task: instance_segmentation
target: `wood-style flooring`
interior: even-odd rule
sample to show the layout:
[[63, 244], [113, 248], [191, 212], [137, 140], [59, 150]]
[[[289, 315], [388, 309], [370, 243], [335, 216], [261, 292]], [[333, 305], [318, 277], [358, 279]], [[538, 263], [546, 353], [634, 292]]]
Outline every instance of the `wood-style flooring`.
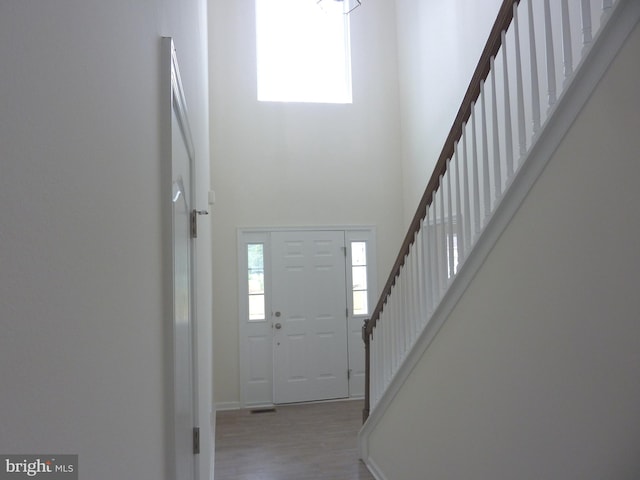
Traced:
[[344, 401], [312, 404], [277, 406], [275, 412], [263, 413], [252, 413], [248, 410], [225, 411], [217, 413], [216, 423], [215, 480], [373, 480], [374, 478], [358, 458], [357, 433], [361, 425], [363, 401]]

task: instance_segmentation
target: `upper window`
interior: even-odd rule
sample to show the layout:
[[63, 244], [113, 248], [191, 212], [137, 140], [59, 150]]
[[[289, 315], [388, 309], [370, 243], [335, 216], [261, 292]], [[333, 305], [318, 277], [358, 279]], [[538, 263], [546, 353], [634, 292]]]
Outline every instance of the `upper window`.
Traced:
[[344, 14], [342, 2], [309, 0], [256, 0], [257, 76], [257, 95], [259, 101], [337, 103], [352, 103], [351, 86], [349, 16]]

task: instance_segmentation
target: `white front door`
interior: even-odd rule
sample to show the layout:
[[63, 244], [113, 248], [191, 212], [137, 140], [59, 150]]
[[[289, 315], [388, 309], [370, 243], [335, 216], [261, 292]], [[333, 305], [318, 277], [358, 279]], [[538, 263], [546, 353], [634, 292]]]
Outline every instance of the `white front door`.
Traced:
[[271, 237], [272, 285], [272, 313], [274, 360], [274, 404], [341, 398], [348, 397], [347, 308], [345, 272], [345, 240], [344, 231], [296, 231], [292, 232], [273, 232]]

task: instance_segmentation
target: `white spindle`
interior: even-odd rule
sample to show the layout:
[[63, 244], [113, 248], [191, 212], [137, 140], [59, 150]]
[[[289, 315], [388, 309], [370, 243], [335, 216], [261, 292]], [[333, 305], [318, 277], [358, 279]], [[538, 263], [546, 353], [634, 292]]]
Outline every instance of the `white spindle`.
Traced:
[[501, 35], [502, 43], [503, 71], [503, 79], [504, 107], [505, 117], [504, 121], [505, 131], [505, 152], [507, 184], [509, 183], [514, 173], [513, 156], [513, 141], [511, 121], [511, 113], [508, 70], [507, 55], [506, 32], [502, 31]]
[[409, 326], [407, 340], [407, 350], [410, 349], [415, 337], [416, 327], [416, 319], [415, 297], [416, 281], [414, 271], [415, 273], [416, 252], [414, 247], [415, 245], [415, 234], [414, 236], [414, 243], [411, 245], [409, 257], [407, 277], [408, 285], [408, 306], [409, 320], [408, 324]]
[[[404, 318], [403, 314], [404, 296], [404, 283], [401, 273], [398, 277], [396, 285], [395, 308], [395, 324], [396, 328], [395, 335], [395, 343], [396, 351], [394, 367], [392, 373], [392, 377], [399, 367], [404, 351]], [[400, 270], [402, 274], [404, 269]]]
[[519, 158], [519, 165], [524, 160], [524, 156], [526, 152], [526, 134], [523, 85], [522, 70], [522, 64], [520, 46], [520, 41], [518, 15], [518, 4], [514, 2], [513, 11], [513, 19], [515, 39], [516, 78], [517, 114], [518, 120]]
[[562, 37], [563, 41], [563, 47], [564, 83], [566, 83], [571, 76], [573, 72], [572, 43], [568, 0], [561, 0]]
[[538, 133], [540, 126], [540, 107], [539, 82], [535, 36], [533, 10], [532, 6], [533, 0], [527, 1], [528, 7], [529, 40], [530, 54], [531, 82], [532, 119], [533, 123], [533, 137]]
[[438, 243], [439, 240], [438, 235], [438, 223], [437, 219], [438, 205], [436, 190], [432, 194], [433, 220], [433, 240], [434, 256], [432, 265], [434, 272], [434, 307], [437, 306], [441, 297], [440, 295], [441, 263], [439, 251], [440, 249]]
[[392, 340], [391, 335], [393, 318], [391, 312], [391, 296], [390, 294], [385, 303], [383, 313], [382, 311], [381, 318], [382, 322], [378, 322], [382, 326], [383, 354], [384, 362], [383, 367], [383, 389], [386, 389], [388, 382], [392, 361]]
[[417, 336], [424, 326], [425, 321], [427, 316], [426, 293], [424, 278], [424, 270], [426, 267], [424, 252], [424, 242], [423, 238], [424, 232], [421, 221], [421, 227], [416, 235], [415, 243], [416, 247], [417, 259], [416, 282], [417, 282], [416, 293], [418, 301], [418, 310], [417, 331]]
[[501, 196], [502, 192], [501, 163], [499, 139], [498, 112], [495, 73], [495, 60], [493, 56], [491, 59], [491, 68], [490, 72], [491, 76], [492, 98], [492, 119], [493, 141], [493, 157], [495, 198], [496, 202]]
[[602, 15], [603, 17], [609, 14], [613, 5], [613, 0], [603, 0], [602, 5]]
[[411, 344], [411, 340], [413, 336], [414, 327], [413, 324], [414, 320], [413, 301], [413, 290], [414, 286], [413, 275], [413, 265], [414, 257], [412, 248], [410, 246], [405, 265], [405, 302], [404, 315], [406, 319], [405, 344], [405, 351], [409, 349]]
[[491, 211], [491, 200], [490, 177], [489, 157], [488, 148], [488, 140], [486, 112], [485, 83], [483, 80], [480, 84], [481, 112], [482, 161], [483, 175], [483, 195], [484, 217], [482, 220], [482, 228], [486, 223]]
[[395, 371], [398, 359], [398, 311], [396, 308], [396, 299], [398, 295], [398, 285], [397, 282], [394, 286], [392, 294], [389, 297], [389, 317], [388, 321], [389, 327], [389, 375], [385, 383], [389, 382]]
[[424, 268], [423, 273], [425, 298], [426, 314], [427, 318], [430, 318], [434, 310], [433, 305], [432, 279], [431, 246], [429, 224], [429, 208], [422, 222], [422, 226], [421, 230], [423, 233], [422, 237], [424, 257]]
[[455, 260], [453, 252], [454, 248], [453, 240], [454, 234], [454, 220], [452, 198], [451, 178], [453, 175], [451, 164], [451, 158], [448, 161], [448, 166], [445, 175], [447, 179], [447, 191], [448, 209], [447, 222], [449, 226], [448, 231], [448, 241], [449, 279], [452, 280], [455, 274]]
[[544, 14], [545, 34], [546, 56], [547, 75], [548, 93], [548, 106], [550, 107], [556, 103], [556, 83], [555, 60], [552, 29], [550, 7], [549, 0], [544, 0]]
[[414, 253], [413, 258], [414, 258], [412, 274], [412, 278], [414, 286], [413, 289], [413, 306], [414, 316], [413, 320], [414, 324], [413, 341], [417, 336], [421, 328], [422, 310], [422, 304], [421, 300], [422, 296], [421, 286], [420, 271], [422, 261], [421, 256], [419, 240], [419, 230], [414, 237], [413, 249]]
[[395, 288], [395, 294], [393, 298], [394, 314], [394, 360], [392, 372], [392, 378], [395, 373], [399, 365], [402, 352], [401, 346], [402, 334], [402, 318], [401, 314], [402, 296], [403, 291], [401, 277], [398, 276]]
[[[455, 169], [456, 211], [456, 232], [458, 256], [458, 264], [456, 267], [456, 274], [464, 258], [463, 224], [462, 205], [461, 190], [459, 157], [458, 148], [459, 142], [454, 143], [454, 163]], [[463, 135], [464, 133], [464, 124], [463, 126]]]
[[[407, 298], [408, 288], [406, 274], [407, 274], [406, 262], [405, 265], [401, 271], [401, 276], [399, 280], [401, 289], [398, 304], [399, 316], [398, 314], [400, 328], [398, 341], [399, 349], [398, 363], [397, 366], [398, 368], [404, 358], [406, 350], [406, 342], [408, 334], [407, 309]], [[408, 260], [406, 257], [405, 262]]]
[[473, 171], [473, 182], [474, 186], [473, 191], [474, 227], [474, 242], [481, 230], [480, 215], [480, 197], [479, 174], [477, 144], [477, 137], [475, 121], [475, 104], [472, 103], [472, 112], [471, 116], [472, 124], [472, 146], [471, 159]]
[[390, 322], [386, 310], [388, 307], [388, 298], [378, 321], [377, 328], [380, 329], [381, 347], [381, 355], [380, 353], [381, 361], [381, 390], [384, 391], [387, 385], [388, 371], [390, 368], [389, 341], [389, 337], [388, 333], [389, 329], [388, 324]]
[[440, 253], [441, 257], [440, 280], [441, 280], [440, 287], [440, 298], [442, 298], [447, 286], [448, 281], [447, 262], [447, 248], [446, 229], [445, 206], [444, 183], [444, 179], [441, 174], [439, 182], [440, 186], [438, 190], [439, 194], [440, 218], [440, 243], [442, 250]]
[[371, 337], [369, 341], [369, 397], [370, 409], [374, 408], [377, 401], [377, 381], [378, 377], [377, 362], [378, 358], [377, 347], [377, 340], [376, 329], [373, 329], [374, 334]]
[[464, 225], [464, 237], [463, 241], [464, 247], [463, 246], [465, 252], [469, 251], [471, 246], [471, 211], [470, 200], [471, 194], [469, 178], [466, 131], [466, 122], [462, 128], [463, 134], [462, 139], [463, 149], [463, 183], [464, 211], [463, 215]]
[[592, 25], [590, 4], [590, 0], [581, 0], [582, 27], [583, 38], [582, 38], [584, 48], [591, 43], [592, 39]]

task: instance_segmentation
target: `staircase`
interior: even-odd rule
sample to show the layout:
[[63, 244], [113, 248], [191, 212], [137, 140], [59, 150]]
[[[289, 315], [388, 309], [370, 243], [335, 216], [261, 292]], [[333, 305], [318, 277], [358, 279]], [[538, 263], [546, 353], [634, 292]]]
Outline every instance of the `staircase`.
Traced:
[[[365, 421], [359, 437], [361, 457], [378, 480], [436, 478], [638, 478], [640, 466], [632, 451], [640, 440], [640, 423], [636, 405], [640, 398], [640, 333], [637, 297], [618, 285], [591, 281], [602, 275], [614, 283], [633, 284], [640, 265], [635, 249], [625, 248], [624, 260], [601, 251], [619, 249], [620, 239], [640, 234], [635, 206], [640, 199], [629, 179], [640, 179], [638, 95], [633, 78], [638, 83], [640, 0], [505, 0], [463, 101], [376, 308], [363, 329], [367, 358]], [[630, 60], [619, 69], [628, 89], [598, 91], [615, 72], [607, 72], [617, 55]], [[627, 99], [615, 111], [602, 113], [592, 104], [609, 91]], [[592, 122], [605, 115], [601, 129], [580, 127], [592, 110]], [[623, 141], [612, 142], [620, 133], [617, 123], [624, 125]], [[573, 136], [585, 137], [574, 146]], [[620, 413], [607, 416], [608, 408]], [[611, 313], [599, 311], [606, 305]]]

